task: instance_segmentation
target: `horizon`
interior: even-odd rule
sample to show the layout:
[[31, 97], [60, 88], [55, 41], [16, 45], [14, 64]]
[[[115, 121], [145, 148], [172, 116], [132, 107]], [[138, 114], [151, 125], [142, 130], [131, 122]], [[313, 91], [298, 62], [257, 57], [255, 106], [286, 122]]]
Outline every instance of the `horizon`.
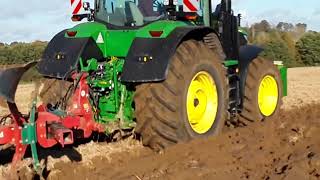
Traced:
[[[5, 0], [4, 5], [3, 12], [0, 16], [0, 42], [8, 44], [15, 42], [25, 42], [27, 43], [37, 41], [49, 41], [57, 33], [64, 29], [70, 28], [78, 24], [71, 21], [71, 10], [70, 1], [63, 0], [49, 1], [45, 3], [41, 3], [41, 0], [29, 0], [27, 5], [21, 6], [12, 6], [20, 3], [19, 0], [12, 0], [10, 2]], [[242, 13], [242, 26], [247, 27], [255, 23], [261, 22], [263, 20], [267, 20], [272, 26], [276, 26], [280, 22], [285, 22], [294, 24], [301, 23], [307, 24], [307, 30], [316, 31], [320, 32], [320, 5], [320, 1], [316, 0], [309, 0], [308, 4], [297, 0], [286, 0], [280, 1], [272, 0], [268, 1], [240, 0], [233, 0], [233, 7], [235, 14]], [[17, 10], [12, 11], [13, 7]], [[29, 12], [31, 8], [33, 12]], [[88, 0], [92, 3], [92, 0]], [[215, 1], [216, 4], [219, 1]]]

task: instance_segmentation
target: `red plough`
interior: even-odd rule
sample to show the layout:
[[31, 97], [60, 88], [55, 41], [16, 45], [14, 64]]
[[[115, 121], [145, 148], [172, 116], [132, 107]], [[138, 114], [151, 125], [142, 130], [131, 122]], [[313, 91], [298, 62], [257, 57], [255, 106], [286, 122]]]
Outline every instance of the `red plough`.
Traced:
[[30, 113], [27, 115], [23, 115], [18, 109], [15, 103], [14, 98], [17, 87], [22, 75], [30, 68], [37, 63], [30, 63], [22, 67], [12, 68], [0, 71], [0, 96], [6, 99], [10, 112], [10, 114], [1, 119], [0, 134], [0, 143], [4, 148], [15, 146], [15, 153], [12, 162], [13, 168], [23, 158], [28, 145], [30, 145], [33, 159], [36, 169], [40, 167], [36, 145], [37, 144], [44, 148], [49, 148], [58, 144], [59, 144], [63, 147], [74, 143], [74, 130], [83, 132], [82, 134], [82, 138], [89, 138], [93, 131], [100, 132], [104, 132], [105, 130], [103, 126], [94, 121], [92, 109], [88, 97], [89, 91], [89, 87], [86, 81], [87, 73], [72, 76], [78, 83], [72, 94], [71, 101], [69, 102], [65, 112], [58, 112], [49, 110], [45, 105], [36, 106], [36, 96], [35, 98]]

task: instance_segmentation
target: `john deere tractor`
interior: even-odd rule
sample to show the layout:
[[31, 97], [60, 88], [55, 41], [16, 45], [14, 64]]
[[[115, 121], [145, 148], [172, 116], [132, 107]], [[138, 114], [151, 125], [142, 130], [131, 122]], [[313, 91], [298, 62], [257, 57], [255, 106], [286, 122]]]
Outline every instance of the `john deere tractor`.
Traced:
[[[279, 62], [263, 58], [259, 56], [263, 49], [247, 43], [245, 35], [239, 31], [240, 15], [234, 15], [231, 5], [231, 0], [223, 0], [216, 7], [211, 0], [100, 0], [96, 0], [92, 10], [89, 3], [83, 3], [83, 7], [90, 13], [72, 15], [72, 21], [80, 21], [85, 19], [88, 21], [62, 31], [50, 41], [37, 68], [40, 74], [47, 79], [40, 93], [43, 104], [38, 107], [34, 105], [29, 115], [21, 115], [14, 104], [14, 95], [17, 83], [24, 71], [33, 65], [33, 63], [19, 68], [5, 70], [0, 73], [1, 83], [0, 92], [8, 101], [11, 112], [12, 125], [16, 131], [15, 139], [16, 153], [27, 145], [37, 143], [44, 147], [51, 147], [56, 144], [72, 144], [74, 138], [89, 138], [94, 131], [109, 135], [117, 133], [123, 135], [133, 129], [141, 136], [143, 144], [157, 151], [178, 143], [219, 134], [225, 125], [242, 126], [251, 122], [265, 120], [276, 115], [279, 110], [283, 97], [287, 94], [286, 68]], [[10, 88], [11, 92], [6, 88], [9, 81], [14, 83]], [[36, 158], [36, 147], [32, 145], [34, 154]], [[19, 153], [16, 159], [22, 158]]]

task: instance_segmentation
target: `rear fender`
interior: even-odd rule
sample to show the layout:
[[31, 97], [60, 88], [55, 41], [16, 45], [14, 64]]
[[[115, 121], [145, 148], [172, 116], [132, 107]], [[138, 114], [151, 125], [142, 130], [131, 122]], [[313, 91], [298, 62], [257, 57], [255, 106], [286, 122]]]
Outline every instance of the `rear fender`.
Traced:
[[85, 38], [69, 38], [65, 37], [66, 29], [56, 35], [50, 42], [46, 48], [43, 55], [41, 60], [38, 65], [37, 68], [40, 74], [44, 76], [61, 79], [66, 79], [71, 78], [71, 74], [77, 67], [80, 58], [87, 60], [93, 58], [99, 60], [103, 59], [103, 55], [96, 43], [91, 37]]
[[189, 26], [191, 27], [179, 27], [174, 30], [170, 34], [167, 38], [136, 38], [133, 43], [125, 60], [121, 81], [126, 82], [153, 82], [162, 81], [166, 79], [170, 62], [170, 58], [171, 59], [180, 43], [187, 39], [193, 39], [202, 40], [205, 35], [209, 33], [213, 32], [213, 29], [205, 27]]

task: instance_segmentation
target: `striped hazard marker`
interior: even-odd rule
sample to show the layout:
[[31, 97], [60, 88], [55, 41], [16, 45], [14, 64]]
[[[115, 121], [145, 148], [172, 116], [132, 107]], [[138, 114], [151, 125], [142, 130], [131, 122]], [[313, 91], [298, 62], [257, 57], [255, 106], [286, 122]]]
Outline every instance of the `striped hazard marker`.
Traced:
[[199, 11], [200, 7], [200, 0], [183, 0], [183, 11], [186, 12], [195, 12]]
[[71, 0], [72, 12], [73, 16], [74, 14], [78, 14], [80, 11], [82, 7], [82, 0]]

